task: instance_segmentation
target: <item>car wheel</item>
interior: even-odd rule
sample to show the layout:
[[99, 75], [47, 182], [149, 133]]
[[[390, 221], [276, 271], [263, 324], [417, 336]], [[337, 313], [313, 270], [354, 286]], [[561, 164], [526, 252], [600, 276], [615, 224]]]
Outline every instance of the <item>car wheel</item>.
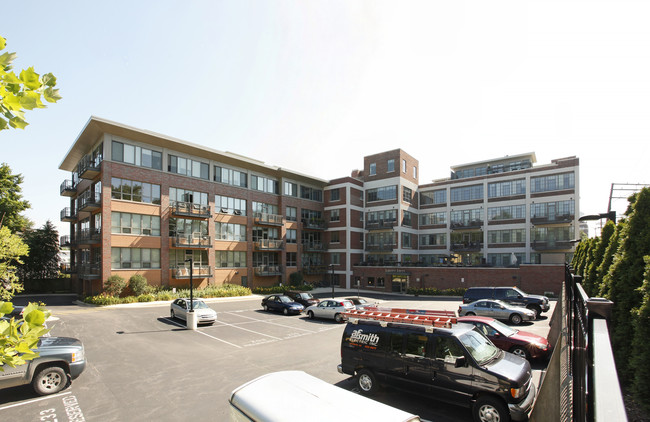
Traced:
[[357, 384], [361, 393], [365, 395], [373, 395], [379, 390], [379, 386], [376, 379], [374, 375], [371, 371], [366, 369], [363, 369], [358, 372], [357, 377]]
[[52, 366], [43, 369], [35, 376], [32, 382], [33, 388], [37, 394], [42, 395], [54, 394], [59, 392], [67, 386], [69, 380], [66, 373], [61, 367], [56, 366]]
[[539, 319], [541, 315], [541, 309], [539, 306], [535, 305], [531, 305], [527, 308], [532, 311], [535, 312], [534, 319]]
[[522, 321], [522, 316], [516, 313], [514, 313], [510, 316], [509, 320], [512, 324], [517, 325], [519, 325]]
[[474, 316], [477, 315], [473, 312], [468, 312], [464, 315], [469, 316]]
[[309, 310], [311, 311], [307, 311], [309, 312], [307, 313], [309, 318], [312, 319], [314, 319], [314, 315], [313, 311]]
[[283, 309], [283, 313], [285, 316], [289, 314], [288, 310], [289, 309], [285, 308]]
[[510, 415], [503, 403], [499, 399], [487, 396], [483, 397], [480, 397], [473, 406], [473, 411], [474, 421], [479, 422], [510, 422]]
[[335, 322], [340, 323], [344, 322], [344, 318], [342, 314], [338, 313], [334, 315], [334, 318]]
[[267, 305], [263, 305], [264, 312], [265, 311], [267, 311], [268, 313], [269, 309]]
[[170, 315], [172, 319], [175, 319], [176, 318], [175, 314], [173, 310], [170, 310]]
[[510, 353], [511, 353], [518, 356], [528, 360], [529, 358], [528, 353], [524, 348], [519, 346], [516, 346], [510, 349]]

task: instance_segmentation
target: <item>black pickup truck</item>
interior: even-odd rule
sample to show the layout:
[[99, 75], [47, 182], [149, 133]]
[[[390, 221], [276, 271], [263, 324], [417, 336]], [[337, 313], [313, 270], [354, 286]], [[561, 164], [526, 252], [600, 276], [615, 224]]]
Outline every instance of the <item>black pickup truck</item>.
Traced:
[[501, 300], [515, 306], [525, 307], [536, 312], [536, 318], [540, 317], [541, 313], [549, 310], [550, 306], [548, 297], [544, 296], [527, 294], [516, 287], [472, 287], [467, 289], [463, 297], [463, 303], [469, 303], [483, 299], [492, 299]]

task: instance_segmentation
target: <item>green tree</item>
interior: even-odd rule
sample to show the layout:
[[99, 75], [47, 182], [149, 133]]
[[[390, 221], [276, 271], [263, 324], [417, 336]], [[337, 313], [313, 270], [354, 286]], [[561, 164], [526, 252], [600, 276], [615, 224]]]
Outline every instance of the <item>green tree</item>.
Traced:
[[32, 280], [39, 279], [52, 279], [58, 277], [60, 268], [59, 266], [60, 262], [59, 252], [60, 252], [58, 232], [53, 224], [48, 220], [41, 229], [31, 230], [26, 231], [24, 235], [24, 241], [28, 245], [30, 253], [24, 260], [24, 264], [19, 267], [20, 274], [23, 280], [28, 279]]
[[[56, 102], [61, 98], [56, 88], [56, 79], [52, 73], [41, 75], [35, 72], [33, 66], [23, 70], [17, 75], [12, 69], [12, 62], [17, 57], [16, 53], [3, 52], [0, 56], [0, 131], [11, 128], [23, 129], [28, 125], [24, 117], [26, 110], [46, 107], [42, 100], [52, 103]], [[6, 39], [0, 36], [0, 53], [6, 48]]]
[[599, 278], [598, 283], [600, 286], [598, 296], [608, 298], [611, 285], [611, 279], [608, 275], [620, 244], [621, 233], [627, 222], [625, 219], [619, 221], [605, 251], [602, 262], [598, 268], [597, 273]]
[[[44, 327], [45, 320], [50, 316], [50, 312], [40, 305], [35, 303], [31, 303], [23, 310], [23, 315], [20, 319], [0, 320], [0, 372], [4, 370], [5, 365], [15, 367], [24, 364], [28, 361], [38, 357], [38, 353], [34, 351], [36, 350], [39, 338], [50, 331]], [[13, 310], [13, 304], [10, 302], [4, 302], [0, 301], [0, 318]]]
[[637, 322], [634, 329], [634, 338], [632, 344], [633, 353], [631, 359], [631, 372], [633, 373], [632, 388], [633, 393], [638, 403], [648, 412], [650, 412], [650, 348], [647, 347], [648, 338], [650, 338], [650, 256], [644, 257], [645, 265], [645, 272], [642, 286], [639, 290], [642, 295], [642, 299], [641, 306], [633, 311]]
[[602, 277], [599, 273], [599, 269], [603, 261], [606, 250], [616, 229], [615, 224], [609, 220], [603, 228], [597, 245], [593, 252], [593, 258], [586, 269], [585, 278], [583, 285], [586, 291], [590, 296], [594, 296], [598, 295], [600, 289], [600, 285], [602, 281]]
[[17, 264], [22, 264], [21, 257], [27, 255], [29, 251], [28, 247], [19, 236], [11, 233], [7, 227], [0, 227], [0, 299], [8, 300], [12, 298], [14, 294], [21, 292], [23, 288], [16, 273], [17, 269]]
[[30, 207], [30, 203], [22, 198], [22, 190], [21, 185], [23, 181], [23, 176], [19, 174], [13, 175], [11, 169], [5, 162], [0, 165], [0, 226], [8, 227], [11, 232], [21, 231], [29, 226], [29, 221], [24, 217], [20, 213]]

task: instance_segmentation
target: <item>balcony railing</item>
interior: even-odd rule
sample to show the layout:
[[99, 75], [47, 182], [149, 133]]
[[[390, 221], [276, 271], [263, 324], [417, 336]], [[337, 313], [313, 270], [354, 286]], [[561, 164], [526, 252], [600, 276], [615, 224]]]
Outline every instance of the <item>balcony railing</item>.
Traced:
[[211, 214], [209, 206], [201, 205], [188, 202], [173, 202], [170, 206], [172, 216], [188, 217], [192, 217], [208, 219], [211, 217]]
[[571, 241], [552, 240], [546, 241], [541, 241], [535, 240], [532, 244], [532, 249], [541, 251], [544, 250], [548, 251], [549, 250], [564, 250], [571, 249], [575, 243]]
[[77, 219], [77, 214], [75, 210], [69, 207], [67, 207], [62, 210], [61, 209], [60, 218], [62, 222], [75, 222]]
[[397, 226], [397, 221], [395, 220], [368, 220], [370, 221], [366, 221], [365, 226], [366, 230], [371, 230], [388, 229], [393, 228]]
[[211, 238], [209, 235], [205, 235], [198, 233], [193, 233], [191, 234], [178, 234], [172, 238], [172, 246], [179, 248], [210, 248], [212, 245]]
[[284, 247], [284, 243], [282, 240], [266, 239], [254, 241], [254, 245], [256, 250], [282, 250]]
[[264, 266], [260, 266], [254, 267], [254, 272], [256, 276], [277, 276], [282, 274], [280, 266], [274, 266], [262, 265]]
[[304, 229], [323, 230], [327, 227], [325, 220], [318, 218], [306, 218], [301, 220]]
[[61, 196], [66, 196], [71, 197], [75, 195], [76, 195], [76, 186], [73, 182], [72, 180], [63, 180], [65, 181], [61, 183], [60, 188], [60, 192]]
[[452, 230], [471, 229], [479, 228], [484, 225], [482, 220], [470, 220], [472, 221], [468, 221], [452, 222], [450, 223], [450, 227]]
[[325, 265], [309, 265], [307, 266], [303, 266], [302, 269], [303, 273], [308, 275], [323, 274], [327, 273], [327, 266]]
[[451, 250], [454, 251], [479, 251], [481, 250], [483, 246], [483, 242], [458, 242], [456, 243], [452, 243], [451, 246]]
[[60, 241], [59, 246], [62, 247], [67, 247], [71, 245], [70, 238], [70, 236], [69, 235], [65, 235], [60, 237]]
[[559, 214], [555, 215], [547, 216], [549, 215], [539, 216], [531, 216], [531, 223], [535, 225], [553, 224], [572, 223], [575, 219], [575, 215], [567, 214]]
[[80, 195], [78, 199], [78, 207], [79, 211], [92, 211], [97, 210], [101, 208], [101, 192], [94, 192], [87, 190]]
[[[192, 270], [192, 278], [210, 278], [213, 276], [212, 272], [212, 268], [208, 265], [195, 265]], [[176, 267], [172, 268], [172, 277], [175, 279], [190, 279], [190, 268], [183, 266], [181, 267]]]
[[378, 244], [366, 244], [365, 249], [367, 251], [375, 251], [384, 252], [393, 251], [397, 246], [396, 244], [392, 243], [382, 243]]
[[327, 250], [327, 246], [325, 243], [316, 241], [311, 241], [313, 242], [303, 242], [302, 244], [304, 252], [305, 251], [322, 252]]
[[283, 225], [283, 216], [274, 214], [262, 213], [257, 212], [253, 214], [255, 224], [270, 225], [279, 225], [279, 226]]
[[88, 228], [86, 229], [82, 229], [79, 233], [77, 237], [77, 243], [81, 245], [85, 245], [96, 244], [101, 242], [101, 229], [97, 228]]
[[100, 174], [101, 170], [102, 157], [100, 156], [94, 158], [90, 155], [86, 155], [79, 161], [78, 168], [78, 174], [80, 178], [89, 179], [93, 179]]
[[89, 263], [82, 263], [78, 268], [78, 274], [80, 278], [90, 279], [99, 278], [101, 274], [101, 268], [100, 264], [96, 263], [91, 264]]

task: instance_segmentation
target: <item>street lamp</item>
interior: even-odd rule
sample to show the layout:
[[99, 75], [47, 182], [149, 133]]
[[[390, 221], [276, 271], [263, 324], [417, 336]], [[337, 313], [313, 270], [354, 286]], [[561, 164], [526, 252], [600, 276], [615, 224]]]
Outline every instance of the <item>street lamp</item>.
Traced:
[[193, 258], [189, 258], [184, 261], [190, 263], [189, 275], [190, 277], [190, 309], [186, 319], [187, 327], [193, 330], [197, 330], [197, 320], [195, 312], [194, 314], [193, 299]]
[[616, 223], [616, 211], [608, 211], [607, 213], [603, 213], [583, 216], [578, 219], [580, 221], [586, 221], [599, 220], [605, 218]]
[[334, 264], [330, 264], [329, 266], [331, 271], [330, 284], [331, 284], [332, 294], [332, 298], [334, 298]]

